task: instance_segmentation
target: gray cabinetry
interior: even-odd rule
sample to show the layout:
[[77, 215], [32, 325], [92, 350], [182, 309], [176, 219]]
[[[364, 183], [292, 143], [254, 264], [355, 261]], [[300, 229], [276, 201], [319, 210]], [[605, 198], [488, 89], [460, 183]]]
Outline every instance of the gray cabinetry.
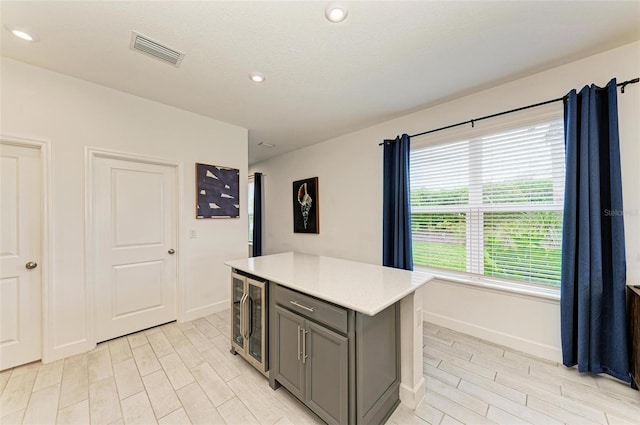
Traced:
[[306, 363], [306, 396], [305, 403], [328, 423], [348, 423], [348, 339], [341, 335], [311, 321], [306, 321], [303, 342], [307, 345], [303, 352], [303, 359]]
[[301, 334], [301, 329], [304, 329], [305, 319], [279, 306], [276, 305], [274, 319], [274, 340], [277, 341], [278, 348], [275, 352], [275, 356], [271, 358], [272, 368], [279, 382], [286, 386], [289, 391], [299, 399], [305, 399], [305, 365], [302, 361]]
[[348, 342], [347, 338], [276, 304], [275, 309], [274, 337], [277, 347], [272, 363], [275, 379], [287, 388], [291, 393], [304, 402], [324, 420], [331, 424], [348, 423]]
[[394, 304], [375, 316], [367, 316], [272, 283], [270, 290], [270, 323], [271, 327], [269, 384], [275, 389], [280, 383], [325, 421], [330, 424], [383, 423], [393, 411], [399, 402], [399, 330], [399, 306]]

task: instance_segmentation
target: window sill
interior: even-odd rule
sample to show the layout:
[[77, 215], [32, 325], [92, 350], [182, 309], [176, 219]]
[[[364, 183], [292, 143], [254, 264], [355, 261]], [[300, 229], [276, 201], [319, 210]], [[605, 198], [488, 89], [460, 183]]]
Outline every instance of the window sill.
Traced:
[[414, 272], [431, 274], [435, 279], [458, 283], [496, 291], [510, 293], [548, 300], [556, 301], [560, 301], [560, 288], [551, 287], [547, 288], [538, 286], [529, 285], [513, 281], [492, 278], [483, 276], [479, 276], [460, 272], [458, 273], [418, 266], [414, 268]]

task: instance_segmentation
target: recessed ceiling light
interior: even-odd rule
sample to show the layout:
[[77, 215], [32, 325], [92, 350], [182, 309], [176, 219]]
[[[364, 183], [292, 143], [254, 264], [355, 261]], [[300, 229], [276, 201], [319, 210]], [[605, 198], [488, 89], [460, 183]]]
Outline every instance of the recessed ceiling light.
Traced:
[[17, 28], [7, 27], [7, 28], [14, 36], [26, 41], [32, 42], [36, 42], [40, 40], [39, 39], [38, 36], [34, 34], [34, 33], [22, 28]]
[[256, 83], [260, 83], [264, 82], [266, 78], [264, 74], [260, 72], [252, 72], [249, 76], [249, 77], [252, 81]]
[[337, 23], [341, 22], [346, 18], [348, 14], [348, 10], [345, 4], [339, 3], [330, 3], [325, 10], [325, 16], [329, 21], [333, 23]]
[[274, 148], [276, 145], [270, 143], [264, 142], [259, 142], [258, 145], [259, 146], [267, 148]]

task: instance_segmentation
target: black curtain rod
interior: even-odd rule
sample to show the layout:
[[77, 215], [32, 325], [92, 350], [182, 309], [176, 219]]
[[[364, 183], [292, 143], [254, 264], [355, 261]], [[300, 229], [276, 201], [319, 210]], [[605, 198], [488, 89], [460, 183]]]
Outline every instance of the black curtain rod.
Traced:
[[[469, 124], [473, 127], [476, 122], [516, 112], [557, 102], [564, 100], [566, 96], [561, 97], [533, 104], [502, 112], [497, 113], [465, 121], [431, 130], [415, 134], [408, 136], [411, 138], [428, 134], [452, 128], [464, 125]], [[640, 83], [640, 78], [628, 80], [617, 84], [617, 87], [621, 87], [621, 93], [624, 93], [626, 85]], [[385, 142], [379, 143], [380, 146], [387, 142], [393, 142], [396, 140], [385, 140]]]

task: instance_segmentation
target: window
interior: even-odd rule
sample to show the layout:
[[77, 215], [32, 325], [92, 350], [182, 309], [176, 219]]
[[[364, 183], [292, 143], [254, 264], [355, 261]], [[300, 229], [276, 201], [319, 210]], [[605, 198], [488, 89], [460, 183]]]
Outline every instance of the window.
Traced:
[[440, 143], [412, 147], [410, 165], [413, 257], [414, 265], [459, 271], [531, 283], [559, 286], [560, 277], [563, 197], [565, 172], [563, 118], [547, 119], [526, 125], [522, 124]]
[[253, 236], [254, 214], [254, 184], [253, 177], [250, 177], [250, 180], [248, 184], [248, 240], [251, 244], [253, 241]]

